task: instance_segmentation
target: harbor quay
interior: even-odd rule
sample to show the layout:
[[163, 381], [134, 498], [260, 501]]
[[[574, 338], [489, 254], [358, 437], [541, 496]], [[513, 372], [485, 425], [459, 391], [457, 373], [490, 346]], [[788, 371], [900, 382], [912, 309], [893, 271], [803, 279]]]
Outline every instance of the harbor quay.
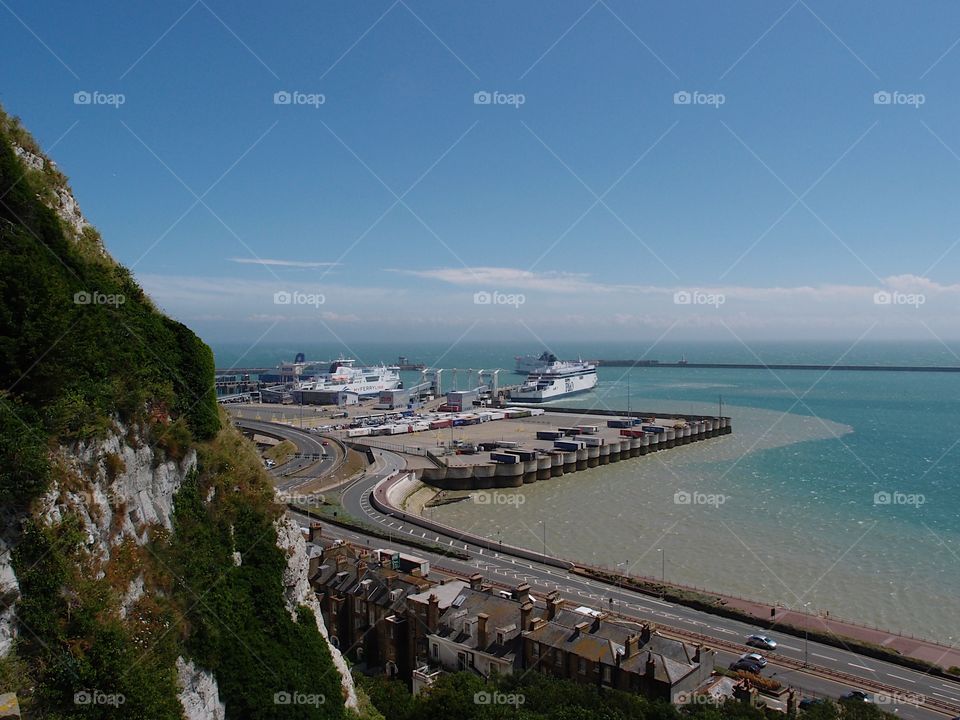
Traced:
[[429, 422], [430, 428], [397, 435], [344, 438], [346, 442], [358, 449], [377, 448], [399, 453], [407, 459], [407, 469], [415, 471], [419, 480], [438, 489], [463, 491], [499, 488], [515, 488], [532, 483], [721, 436], [732, 432], [731, 418], [666, 413], [555, 409], [512, 407], [497, 413], [471, 413]]

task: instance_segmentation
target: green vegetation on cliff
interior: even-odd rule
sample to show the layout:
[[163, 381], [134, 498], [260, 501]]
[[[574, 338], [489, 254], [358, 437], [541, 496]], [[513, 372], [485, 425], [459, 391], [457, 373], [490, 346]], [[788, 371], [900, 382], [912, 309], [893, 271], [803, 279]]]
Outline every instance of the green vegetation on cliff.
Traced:
[[[288, 557], [278, 546], [274, 522], [281, 515], [258, 457], [221, 414], [214, 399], [212, 352], [191, 330], [159, 313], [128, 272], [105, 254], [96, 231], [64, 221], [55, 210], [69, 189], [66, 178], [44, 157], [29, 133], [0, 110], [0, 389], [0, 489], [0, 508], [21, 592], [0, 592], [0, 610], [14, 603], [19, 634], [13, 653], [0, 660], [0, 692], [17, 691], [26, 717], [90, 717], [171, 719], [183, 717], [175, 662], [181, 655], [215, 676], [229, 718], [339, 718], [345, 714], [340, 678], [311, 610], [301, 606], [293, 619], [285, 606], [283, 578]], [[156, 462], [181, 460], [195, 449], [198, 463], [175, 496], [171, 532], [159, 524], [137, 527], [138, 538], [127, 537], [108, 546], [88, 531], [91, 517], [102, 511], [86, 491], [116, 479], [127, 470], [120, 455], [98, 451], [79, 478], [56, 454], [121, 431], [127, 446], [150, 445]], [[81, 498], [79, 505], [59, 502], [55, 514], [42, 516], [37, 500], [53, 487]], [[114, 520], [124, 521], [126, 507], [108, 496]], [[44, 160], [23, 161], [16, 147]]]
[[[196, 440], [210, 438], [216, 433], [219, 424], [213, 387], [213, 358], [210, 349], [185, 326], [157, 312], [129, 272], [102, 252], [97, 233], [90, 228], [75, 234], [43, 200], [56, 204], [58, 193], [69, 189], [63, 176], [46, 162], [43, 170], [28, 167], [15, 153], [14, 145], [38, 153], [36, 145], [15, 121], [0, 111], [0, 288], [0, 387], [7, 389], [0, 394], [0, 502], [24, 504], [44, 489], [46, 478], [40, 462], [47, 438], [66, 441], [93, 438], [106, 432], [117, 414], [126, 422], [158, 424], [158, 438], [169, 433], [167, 426], [182, 422]], [[32, 467], [28, 473], [21, 468], [25, 460]]]

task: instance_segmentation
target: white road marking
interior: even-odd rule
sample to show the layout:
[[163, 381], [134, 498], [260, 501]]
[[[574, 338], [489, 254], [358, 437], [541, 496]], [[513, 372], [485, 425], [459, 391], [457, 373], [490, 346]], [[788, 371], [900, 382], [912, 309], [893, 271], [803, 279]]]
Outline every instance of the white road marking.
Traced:
[[872, 672], [877, 672], [873, 669], [865, 666], [847, 662], [849, 666], [865, 670]]
[[831, 657], [816, 653], [810, 653], [811, 655], [825, 659], [833, 661], [835, 661], [838, 659]]
[[960, 698], [958, 698], [951, 696], [942, 694], [940, 693], [934, 692], [931, 694], [935, 695], [955, 701], [960, 702]]
[[892, 677], [901, 680], [913, 683], [916, 683], [916, 680], [915, 680], [901, 676], [890, 673], [885, 673], [890, 677]]
[[802, 650], [799, 648], [783, 644], [780, 644], [779, 648], [782, 648], [795, 651], [798, 652]]

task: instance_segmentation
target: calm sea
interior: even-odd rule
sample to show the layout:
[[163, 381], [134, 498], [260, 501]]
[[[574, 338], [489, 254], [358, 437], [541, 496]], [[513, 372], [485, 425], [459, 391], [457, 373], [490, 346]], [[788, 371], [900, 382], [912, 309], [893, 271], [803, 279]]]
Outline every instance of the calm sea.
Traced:
[[[734, 424], [734, 435], [522, 487], [523, 503], [499, 506], [459, 503], [434, 509], [436, 519], [507, 542], [541, 548], [545, 521], [547, 548], [554, 554], [602, 565], [628, 567], [635, 572], [799, 608], [803, 607], [952, 643], [960, 640], [956, 619], [960, 614], [960, 374], [625, 368], [601, 368], [596, 391], [555, 403], [579, 407], [626, 409], [654, 411], [716, 413], [720, 402]], [[960, 365], [960, 348], [934, 344], [892, 344], [792, 343], [744, 345], [696, 343], [649, 346], [628, 343], [585, 346], [558, 343], [549, 348], [563, 358], [676, 360], [683, 356], [697, 362], [835, 363], [842, 357], [845, 364]], [[351, 348], [260, 346], [249, 353], [241, 365], [274, 365], [301, 350], [310, 358], [325, 359], [345, 353], [367, 362], [394, 362], [400, 352], [413, 361], [463, 368], [513, 368], [513, 357], [543, 348], [502, 345], [414, 345], [404, 347], [358, 344]], [[218, 367], [233, 363], [246, 347], [215, 346]], [[467, 387], [467, 372], [459, 372], [458, 385]], [[517, 377], [503, 372], [502, 381]]]

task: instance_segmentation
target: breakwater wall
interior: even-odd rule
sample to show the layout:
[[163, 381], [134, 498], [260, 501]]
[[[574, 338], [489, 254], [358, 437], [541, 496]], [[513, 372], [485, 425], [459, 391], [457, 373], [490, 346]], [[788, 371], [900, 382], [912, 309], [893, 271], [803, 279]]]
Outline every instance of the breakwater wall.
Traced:
[[899, 366], [853, 365], [797, 364], [781, 363], [777, 364], [755, 363], [703, 363], [681, 362], [666, 362], [639, 360], [597, 360], [597, 365], [603, 367], [670, 368], [709, 369], [778, 370], [840, 371], [895, 372], [960, 373], [960, 366]]

